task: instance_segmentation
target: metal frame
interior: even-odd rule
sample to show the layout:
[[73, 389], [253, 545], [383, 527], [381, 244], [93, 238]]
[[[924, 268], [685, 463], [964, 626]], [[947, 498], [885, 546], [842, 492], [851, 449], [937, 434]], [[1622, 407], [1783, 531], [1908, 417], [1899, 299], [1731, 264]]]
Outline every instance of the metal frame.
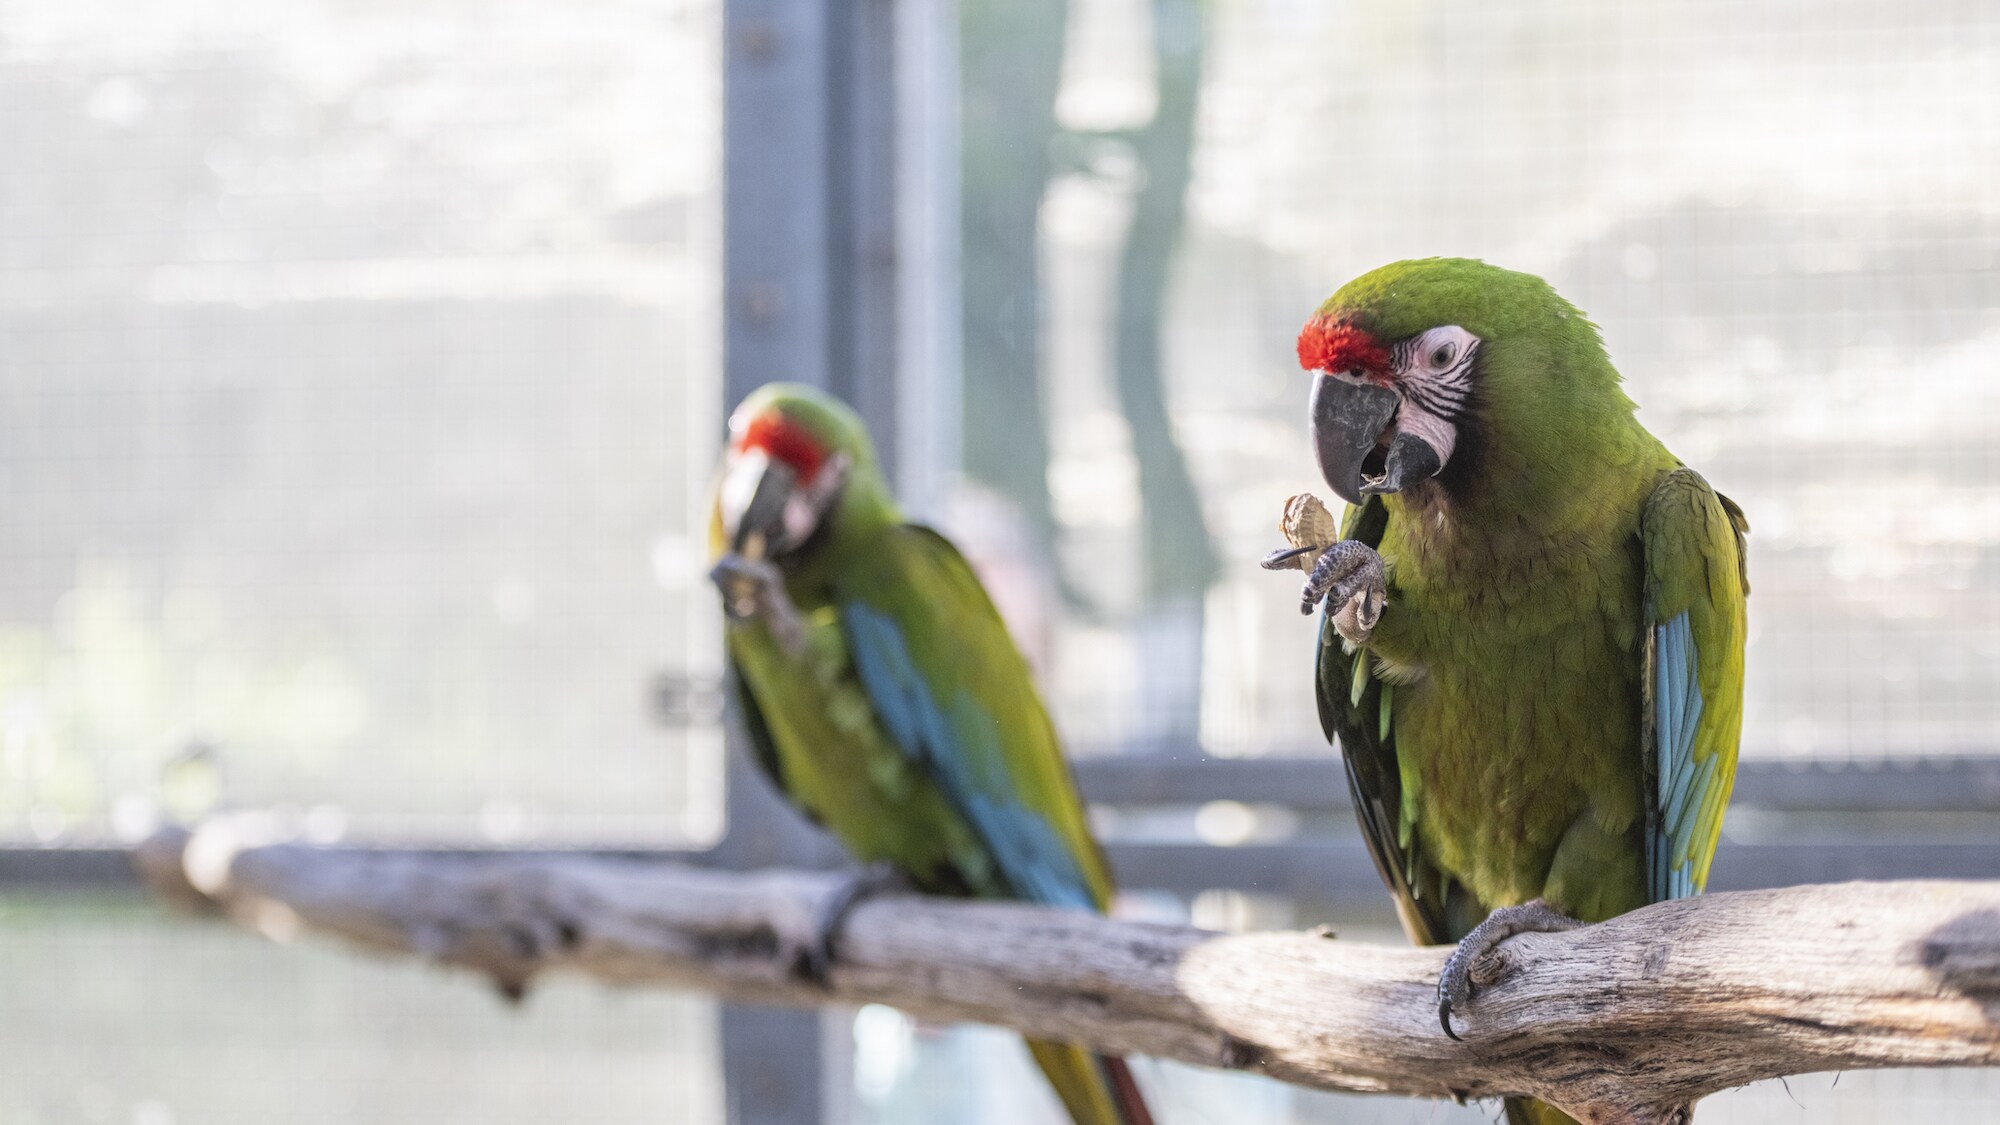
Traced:
[[[1862, 879], [2000, 877], [2000, 755], [1944, 758], [1900, 758], [1877, 764], [1751, 760], [1740, 765], [1731, 801], [1731, 836], [1719, 848], [1710, 889], [1737, 890]], [[1378, 875], [1361, 841], [1346, 825], [1351, 801], [1340, 760], [1327, 756], [1250, 759], [1212, 759], [1192, 748], [1189, 754], [1166, 759], [1137, 757], [1084, 760], [1074, 768], [1086, 798], [1099, 805], [1157, 807], [1225, 800], [1281, 806], [1295, 812], [1332, 814], [1339, 823], [1334, 835], [1279, 843], [1221, 846], [1173, 842], [1112, 842], [1105, 848], [1122, 887], [1190, 895], [1219, 888], [1325, 902], [1371, 901], [1382, 894]], [[1917, 838], [1910, 815], [1963, 814], [1955, 825], [1931, 824], [1930, 839]], [[1856, 818], [1880, 814], [1902, 816], [1889, 830], [1866, 831]]]
[[[780, 379], [822, 386], [853, 404], [868, 423], [892, 481], [898, 474], [906, 425], [899, 409], [899, 265], [896, 5], [890, 0], [725, 0], [723, 25], [724, 157], [724, 397], [730, 406], [759, 385]], [[828, 1117], [831, 1052], [821, 1015], [724, 1005], [721, 1028], [729, 1120], [744, 1125], [815, 1125]], [[714, 858], [739, 866], [839, 862], [839, 851], [790, 812], [750, 772], [737, 735], [732, 734], [727, 789], [727, 828]]]
[[895, 475], [902, 421], [897, 409], [898, 289], [894, 7], [890, 0], [833, 0], [809, 5], [780, 0], [726, 0], [724, 8], [724, 389], [731, 404], [761, 384], [780, 379], [822, 386], [852, 403], [869, 422], [891, 476]]
[[[1792, 762], [1758, 757], [1740, 763], [1731, 799], [1731, 808], [1751, 807], [1774, 812], [2000, 812], [2000, 756], [1970, 754], [1950, 757], [1909, 755], [1868, 763], [1815, 760]], [[1253, 758], [1211, 758], [1192, 744], [1171, 757], [1107, 757], [1083, 759], [1074, 766], [1079, 784], [1092, 801], [1105, 804], [1153, 805], [1212, 800], [1281, 804], [1305, 810], [1347, 810], [1352, 804], [1339, 758], [1322, 754]]]
[[[2000, 754], [1946, 758], [1909, 757], [1876, 764], [1750, 760], [1740, 766], [1730, 806], [1730, 834], [1716, 860], [1715, 890], [1867, 878], [2000, 877]], [[1122, 888], [1192, 895], [1207, 890], [1259, 891], [1333, 901], [1370, 901], [1381, 895], [1379, 881], [1358, 838], [1347, 829], [1349, 798], [1339, 758], [1322, 755], [1242, 759], [1211, 758], [1191, 746], [1176, 755], [1084, 759], [1074, 765], [1078, 785], [1091, 804], [1121, 809], [1191, 807], [1219, 800], [1282, 806], [1294, 812], [1330, 815], [1330, 829], [1285, 842], [1234, 846], [1112, 838], [1107, 847]], [[788, 809], [740, 755], [732, 756], [727, 788], [731, 820], [718, 846], [703, 852], [562, 848], [560, 853], [630, 858], [660, 858], [740, 869], [776, 865], [827, 867], [846, 862], [839, 846]], [[119, 847], [0, 847], [0, 887], [137, 887], [127, 851]], [[1955, 825], [1934, 824], [1927, 840], [1911, 830], [1911, 817], [1957, 817]], [[1856, 820], [1884, 814], [1896, 818], [1887, 829], [1857, 831]], [[438, 855], [477, 855], [492, 849], [482, 847], [415, 849]]]

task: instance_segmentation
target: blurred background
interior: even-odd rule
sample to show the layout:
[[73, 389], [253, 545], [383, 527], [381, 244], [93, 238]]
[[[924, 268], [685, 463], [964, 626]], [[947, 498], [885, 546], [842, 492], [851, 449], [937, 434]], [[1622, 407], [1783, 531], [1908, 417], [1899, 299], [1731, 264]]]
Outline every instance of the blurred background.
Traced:
[[[515, 1011], [472, 980], [170, 917], [137, 895], [116, 852], [168, 821], [255, 807], [312, 841], [701, 850], [738, 840], [737, 861], [823, 857], [726, 768], [718, 615], [702, 574], [708, 480], [728, 399], [771, 377], [818, 380], [852, 397], [876, 425], [913, 512], [957, 535], [993, 584], [1080, 760], [1139, 915], [1234, 929], [1339, 920], [1347, 936], [1400, 941], [1374, 879], [1281, 877], [1318, 854], [1359, 854], [1340, 800], [1220, 799], [1173, 781], [1175, 765], [1322, 758], [1293, 583], [1257, 570], [1285, 496], [1315, 488], [1292, 340], [1307, 311], [1343, 280], [1395, 258], [1462, 254], [1541, 274], [1597, 320], [1648, 426], [1750, 513], [1754, 593], [1744, 761], [1883, 795], [1809, 819], [1780, 802], [1733, 813], [1718, 881], [1775, 879], [1757, 847], [1816, 833], [1855, 847], [1856, 865], [1794, 875], [2000, 872], [2000, 789], [1964, 785], [2000, 747], [2000, 187], [2000, 9], [1986, 0], [1643, 2], [1600, 0], [581, 0], [0, 1], [0, 1120], [12, 1123], [804, 1122], [759, 1109], [726, 1044], [753, 1027], [812, 1055], [812, 1121], [986, 1125], [1049, 1120], [1054, 1108], [1007, 1035], [914, 1025], [886, 1008], [764, 1020], [691, 996], [553, 983]], [[2000, 1077], [1986, 1071], [1803, 1076], [1711, 1098], [1703, 1122], [2000, 1121]], [[1164, 1124], [1489, 1121], [1495, 1110], [1347, 1098], [1148, 1063]], [[1144, 876], [1184, 846], [1236, 853], [1209, 885]]]

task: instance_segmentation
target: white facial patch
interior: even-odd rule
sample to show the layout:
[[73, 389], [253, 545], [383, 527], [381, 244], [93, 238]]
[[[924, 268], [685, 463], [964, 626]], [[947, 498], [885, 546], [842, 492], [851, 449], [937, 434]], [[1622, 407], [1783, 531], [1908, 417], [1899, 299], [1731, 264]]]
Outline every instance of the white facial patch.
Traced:
[[1455, 447], [1456, 426], [1414, 405], [1406, 400], [1397, 420], [1396, 427], [1399, 432], [1412, 434], [1421, 439], [1436, 452], [1440, 466], [1448, 463]]
[[1403, 400], [1395, 424], [1398, 431], [1414, 434], [1433, 448], [1441, 463], [1448, 463], [1455, 445], [1457, 429], [1471, 398], [1473, 365], [1482, 340], [1457, 325], [1438, 326], [1398, 342], [1391, 351], [1391, 370]]
[[813, 534], [838, 495], [851, 467], [851, 462], [845, 453], [836, 453], [825, 461], [813, 481], [794, 492], [787, 500], [783, 513], [783, 525], [789, 548], [801, 545]]

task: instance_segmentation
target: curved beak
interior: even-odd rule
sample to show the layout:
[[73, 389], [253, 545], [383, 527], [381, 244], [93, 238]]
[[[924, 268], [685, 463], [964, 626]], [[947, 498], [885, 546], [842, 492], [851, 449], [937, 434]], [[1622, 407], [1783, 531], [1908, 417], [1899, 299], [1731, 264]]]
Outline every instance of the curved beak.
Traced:
[[1344, 499], [1354, 505], [1362, 502], [1364, 468], [1395, 416], [1401, 399], [1393, 390], [1372, 384], [1346, 381], [1325, 373], [1316, 376], [1310, 404], [1310, 432], [1315, 454], [1324, 479]]
[[1375, 477], [1365, 477], [1361, 489], [1364, 494], [1383, 494], [1401, 492], [1408, 484], [1436, 475], [1442, 468], [1442, 462], [1436, 450], [1426, 441], [1409, 432], [1397, 432], [1388, 449], [1382, 475]]
[[1327, 483], [1347, 502], [1358, 505], [1366, 495], [1399, 492], [1409, 484], [1433, 475], [1442, 468], [1442, 459], [1431, 445], [1411, 432], [1397, 432], [1393, 426], [1402, 402], [1396, 391], [1371, 383], [1347, 381], [1328, 374], [1317, 375], [1310, 405], [1310, 431], [1317, 461]]
[[734, 553], [752, 559], [760, 559], [770, 554], [784, 539], [787, 507], [796, 489], [796, 477], [789, 465], [771, 460], [762, 450], [751, 450], [731, 457], [720, 488], [719, 505], [723, 529]]

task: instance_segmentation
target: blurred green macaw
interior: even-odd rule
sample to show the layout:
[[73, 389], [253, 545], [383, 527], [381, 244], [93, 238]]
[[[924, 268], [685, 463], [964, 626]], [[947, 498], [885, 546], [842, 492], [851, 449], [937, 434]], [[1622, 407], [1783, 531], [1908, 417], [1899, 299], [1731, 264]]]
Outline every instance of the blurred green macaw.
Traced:
[[[1639, 424], [1594, 325], [1541, 279], [1458, 258], [1399, 262], [1350, 281], [1315, 312], [1297, 340], [1301, 366], [1314, 374], [1309, 429], [1325, 481], [1350, 504], [1337, 542], [1318, 557], [1305, 587], [1305, 612], [1325, 598], [1315, 683], [1323, 728], [1340, 743], [1361, 827], [1410, 937], [1420, 944], [1460, 942], [1440, 981], [1440, 1020], [1452, 1037], [1451, 1011], [1471, 999], [1470, 963], [1512, 934], [1596, 921], [1704, 887], [1735, 770], [1742, 711], [1747, 582], [1744, 515]], [[1511, 1123], [1570, 1120], [1544, 1104], [1519, 1099], [1506, 1106]], [[1283, 566], [1297, 547], [1265, 561]]]
[[[712, 574], [725, 599], [727, 648], [739, 705], [757, 761], [792, 803], [839, 838], [859, 860], [887, 864], [926, 893], [1023, 900], [1050, 906], [1103, 912], [1113, 893], [1111, 878], [1029, 670], [983, 586], [952, 543], [929, 529], [903, 522], [859, 416], [841, 402], [808, 386], [773, 384], [751, 394], [734, 413], [711, 523]], [[1151, 1119], [1125, 1062], [1067, 1044], [1030, 1040], [1028, 1047], [1077, 1125], [1150, 1125]]]

